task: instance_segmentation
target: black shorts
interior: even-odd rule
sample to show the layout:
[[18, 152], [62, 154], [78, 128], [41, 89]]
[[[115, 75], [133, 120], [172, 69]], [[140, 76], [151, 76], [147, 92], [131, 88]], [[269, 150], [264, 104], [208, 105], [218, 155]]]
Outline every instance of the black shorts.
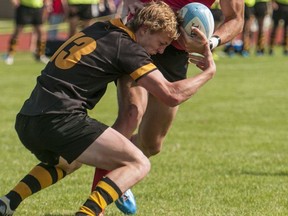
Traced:
[[211, 12], [213, 16], [215, 22], [219, 22], [218, 23], [223, 21], [224, 17], [223, 19], [223, 13], [221, 9], [211, 9]]
[[58, 164], [60, 156], [67, 160], [68, 164], [72, 162], [76, 159], [108, 128], [108, 126], [101, 123], [96, 120], [91, 118], [84, 113], [72, 113], [70, 114], [48, 114], [37, 116], [29, 116], [18, 114], [16, 119], [15, 128], [22, 143], [28, 149], [42, 162], [52, 165]]
[[254, 9], [255, 17], [260, 18], [264, 18], [268, 13], [268, 2], [256, 2], [254, 6]]
[[279, 23], [278, 22], [282, 19], [283, 19], [285, 23], [284, 25], [287, 25], [288, 21], [288, 5], [279, 3], [276, 4], [278, 4], [278, 8], [277, 10], [273, 10], [273, 14], [272, 18], [274, 23], [274, 25]]
[[87, 20], [92, 19], [99, 16], [99, 12], [98, 5], [94, 4], [76, 4], [74, 5], [69, 5], [68, 7], [69, 9], [69, 13], [68, 17], [70, 18], [77, 17], [81, 20]]
[[245, 3], [244, 14], [244, 18], [245, 20], [249, 20], [254, 14], [254, 7], [248, 7]]
[[43, 8], [33, 8], [20, 5], [16, 10], [16, 24], [19, 25], [26, 25], [30, 24], [35, 25], [39, 25], [43, 24]]
[[167, 80], [171, 82], [181, 80], [186, 78], [187, 76], [188, 62], [188, 53], [182, 50], [180, 50], [176, 49], [173, 45], [169, 45], [165, 50], [163, 54], [158, 54], [151, 56], [153, 62], [162, 73]]

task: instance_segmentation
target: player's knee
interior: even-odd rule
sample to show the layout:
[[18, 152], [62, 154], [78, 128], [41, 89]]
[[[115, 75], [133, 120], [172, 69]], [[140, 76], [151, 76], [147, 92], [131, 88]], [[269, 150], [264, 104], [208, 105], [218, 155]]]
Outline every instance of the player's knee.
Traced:
[[129, 162], [124, 161], [120, 161], [120, 163], [116, 165], [118, 166], [116, 167], [121, 167], [125, 168], [125, 171], [130, 173], [129, 174], [130, 180], [134, 182], [134, 183], [137, 182], [141, 181], [149, 172], [151, 168], [150, 160], [140, 151], [138, 150], [133, 152], [132, 158], [129, 159]]
[[156, 155], [160, 153], [162, 149], [161, 146], [157, 146], [153, 148], [150, 150], [150, 155], [152, 156]]
[[[162, 140], [160, 141], [161, 140], [153, 142], [151, 141], [150, 140], [149, 145], [145, 145], [145, 142], [143, 142], [142, 147], [144, 154], [148, 157], [150, 157], [156, 155], [160, 153], [162, 149], [162, 145], [163, 141]], [[151, 143], [154, 143], [152, 146]]]
[[149, 156], [149, 157], [159, 154], [161, 152], [162, 146], [160, 145], [161, 146], [157, 146], [159, 145], [151, 147], [150, 148], [146, 150], [148, 152]]
[[149, 173], [151, 166], [149, 159], [143, 155], [143, 157], [139, 158], [138, 159], [136, 163], [135, 163], [133, 168], [134, 172], [135, 175], [136, 173], [138, 180], [138, 181], [142, 179]]

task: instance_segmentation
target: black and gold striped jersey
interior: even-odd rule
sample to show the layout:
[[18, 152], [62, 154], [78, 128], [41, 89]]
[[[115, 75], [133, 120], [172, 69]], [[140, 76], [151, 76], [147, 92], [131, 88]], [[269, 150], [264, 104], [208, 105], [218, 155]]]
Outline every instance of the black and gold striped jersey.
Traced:
[[104, 94], [109, 83], [114, 81], [125, 74], [129, 75], [136, 81], [144, 75], [157, 69], [153, 63], [148, 53], [136, 41], [135, 34], [128, 29], [119, 19], [115, 19], [105, 22], [98, 22], [71, 37], [56, 51], [42, 72], [37, 78], [37, 83], [29, 99], [25, 101], [20, 113], [31, 116], [49, 113], [59, 113], [84, 112], [88, 109], [92, 109], [99, 101]]

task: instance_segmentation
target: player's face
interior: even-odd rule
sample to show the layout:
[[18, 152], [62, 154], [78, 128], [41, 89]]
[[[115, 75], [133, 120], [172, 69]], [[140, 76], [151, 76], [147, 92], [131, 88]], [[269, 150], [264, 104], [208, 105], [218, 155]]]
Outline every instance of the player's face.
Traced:
[[151, 32], [147, 30], [148, 31], [143, 31], [140, 37], [137, 38], [137, 42], [151, 55], [153, 55], [158, 54], [156, 53], [162, 54], [167, 46], [172, 42], [172, 40], [168, 35], [168, 34], [164, 32], [160, 32], [152, 33]]

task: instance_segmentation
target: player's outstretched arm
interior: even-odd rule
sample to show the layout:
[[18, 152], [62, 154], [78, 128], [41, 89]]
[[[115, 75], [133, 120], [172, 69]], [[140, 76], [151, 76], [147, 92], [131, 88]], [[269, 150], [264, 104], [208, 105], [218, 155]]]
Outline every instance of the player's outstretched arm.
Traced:
[[[206, 38], [206, 44], [204, 44], [204, 53], [203, 51], [204, 58], [199, 59], [196, 64], [203, 72], [196, 75], [196, 76], [175, 82], [170, 82], [165, 79], [160, 71], [154, 71], [139, 79], [137, 83], [163, 102], [164, 103], [169, 106], [176, 106], [182, 103], [188, 99], [193, 95], [206, 83], [211, 79], [212, 79], [216, 72], [216, 66], [211, 52], [209, 46], [208, 40]], [[205, 38], [205, 36], [199, 29], [195, 28], [195, 33], [200, 37]]]
[[242, 32], [244, 24], [244, 0], [220, 0], [220, 4], [221, 8], [224, 18], [224, 22], [215, 30], [214, 35], [218, 35], [221, 39], [221, 44], [224, 44], [230, 41], [234, 38], [240, 33]]

